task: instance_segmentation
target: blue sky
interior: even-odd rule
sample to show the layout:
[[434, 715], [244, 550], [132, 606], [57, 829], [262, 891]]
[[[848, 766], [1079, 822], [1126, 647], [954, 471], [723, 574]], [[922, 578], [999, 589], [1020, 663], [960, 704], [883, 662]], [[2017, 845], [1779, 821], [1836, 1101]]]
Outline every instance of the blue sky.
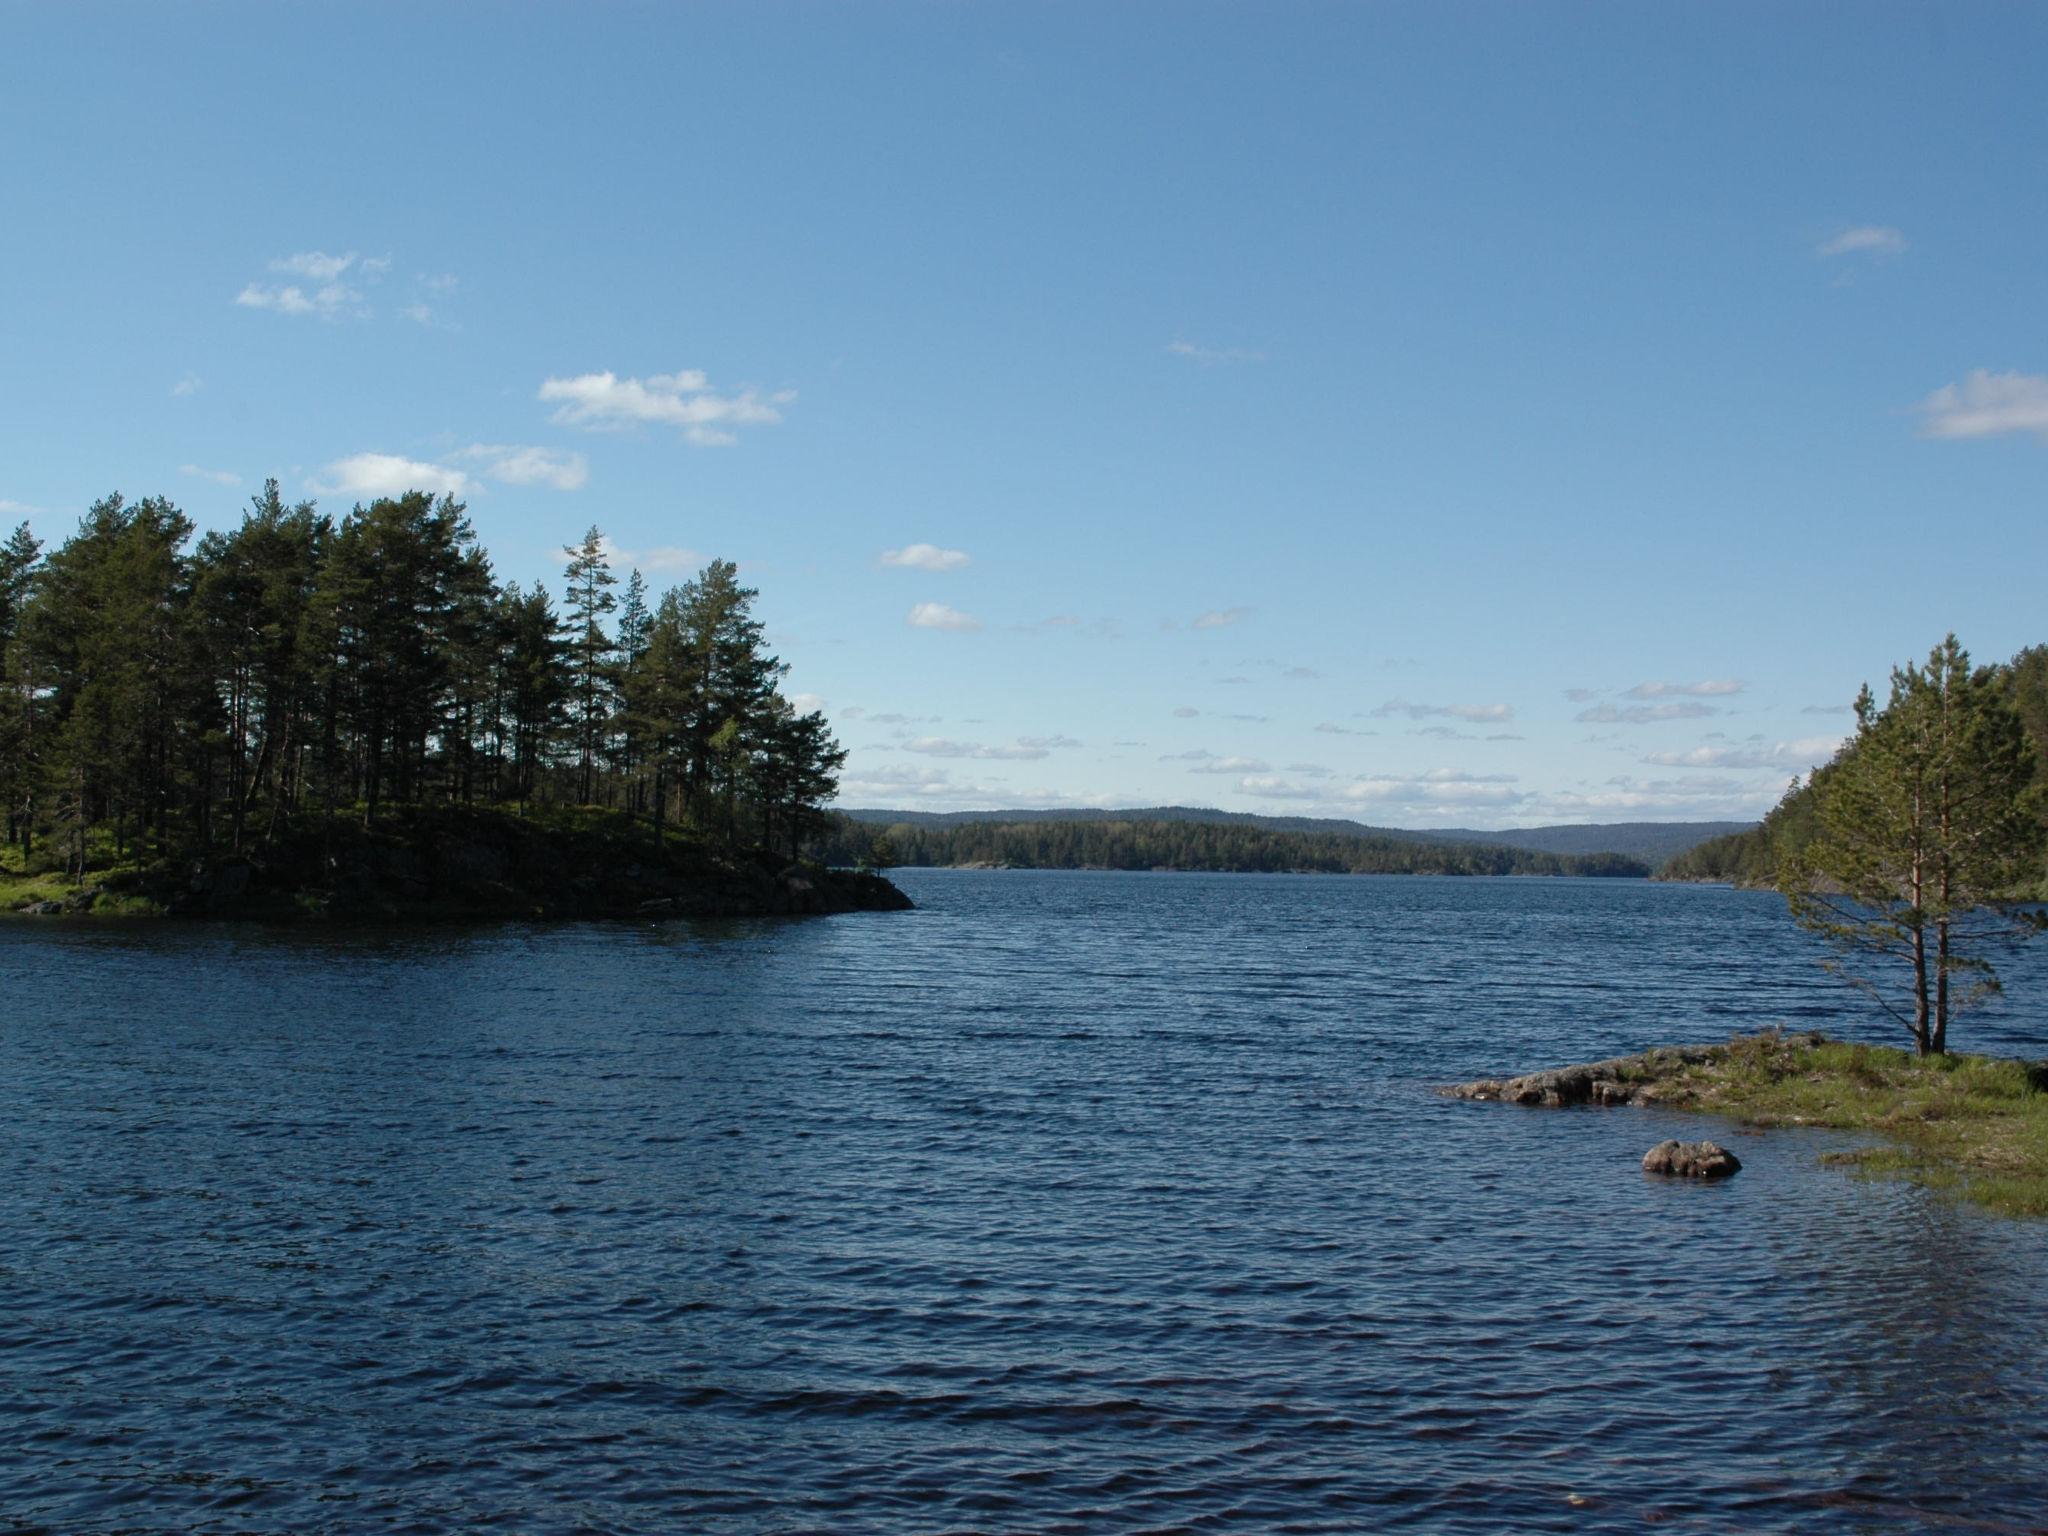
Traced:
[[0, 7], [0, 519], [60, 537], [97, 495], [167, 493], [205, 528], [233, 520], [267, 474], [332, 511], [409, 483], [460, 491], [504, 578], [555, 580], [554, 548], [595, 522], [659, 587], [715, 554], [741, 562], [798, 692], [822, 702], [851, 751], [844, 803], [936, 807], [1176, 802], [1417, 826], [1755, 815], [1841, 735], [1855, 688], [1954, 629], [1981, 660], [2048, 639], [2043, 489], [2048, 482], [2048, 8], [2005, 5], [774, 5]]

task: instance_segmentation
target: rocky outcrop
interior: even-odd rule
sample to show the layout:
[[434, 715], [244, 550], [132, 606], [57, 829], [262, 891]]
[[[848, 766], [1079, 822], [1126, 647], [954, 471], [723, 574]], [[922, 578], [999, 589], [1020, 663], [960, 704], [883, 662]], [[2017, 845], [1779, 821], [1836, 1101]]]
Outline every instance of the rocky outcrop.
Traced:
[[1686, 1142], [1673, 1139], [1659, 1143], [1644, 1156], [1642, 1166], [1646, 1173], [1675, 1177], [1702, 1179], [1724, 1178], [1738, 1171], [1742, 1165], [1735, 1155], [1711, 1141]]
[[1655, 1101], [1658, 1081], [1688, 1066], [1705, 1064], [1726, 1058], [1727, 1045], [1689, 1045], [1656, 1048], [1642, 1053], [1500, 1079], [1483, 1079], [1449, 1086], [1443, 1092], [1452, 1097], [1539, 1106], [1620, 1105]]
[[1661, 1046], [1640, 1053], [1506, 1078], [1481, 1079], [1447, 1086], [1440, 1091], [1453, 1098], [1552, 1107], [1654, 1104], [1682, 1091], [1679, 1080], [1701, 1068], [1712, 1068], [1727, 1063], [1738, 1048], [1753, 1049], [1765, 1042], [1782, 1065], [1796, 1065], [1804, 1053], [1827, 1042], [1819, 1032], [1784, 1035], [1773, 1032], [1716, 1045]]

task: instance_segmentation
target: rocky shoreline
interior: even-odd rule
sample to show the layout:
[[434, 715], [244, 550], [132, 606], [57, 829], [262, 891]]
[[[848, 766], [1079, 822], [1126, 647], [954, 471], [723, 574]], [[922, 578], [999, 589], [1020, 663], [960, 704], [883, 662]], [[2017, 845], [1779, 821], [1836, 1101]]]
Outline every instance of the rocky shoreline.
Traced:
[[[1636, 1054], [1535, 1072], [1515, 1077], [1479, 1079], [1445, 1086], [1440, 1092], [1452, 1098], [1551, 1107], [1586, 1105], [1616, 1106], [1664, 1102], [1680, 1104], [1690, 1096], [1690, 1085], [1680, 1083], [1693, 1069], [1723, 1066], [1746, 1044], [1742, 1042], [1657, 1047]], [[1776, 1037], [1774, 1044], [1785, 1052], [1810, 1052], [1828, 1043], [1818, 1032]]]

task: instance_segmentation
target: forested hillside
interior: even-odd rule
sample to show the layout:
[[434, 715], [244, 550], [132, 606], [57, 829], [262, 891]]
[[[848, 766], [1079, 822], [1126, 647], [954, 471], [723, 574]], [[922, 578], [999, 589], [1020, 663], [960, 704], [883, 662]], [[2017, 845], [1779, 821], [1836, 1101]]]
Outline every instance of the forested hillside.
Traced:
[[[1755, 829], [1711, 840], [1669, 859], [1658, 871], [1657, 879], [1730, 883], [1745, 885], [1767, 885], [1786, 857], [1804, 848], [1814, 835], [1814, 797], [1810, 785], [1795, 786]], [[2003, 687], [2031, 742], [2044, 784], [2048, 782], [2048, 644], [2023, 650], [2008, 663], [1986, 669]], [[2048, 870], [2036, 894], [2048, 895]]]
[[307, 503], [285, 505], [273, 480], [238, 527], [193, 541], [194, 524], [166, 499], [95, 503], [72, 536], [47, 553], [23, 525], [0, 551], [0, 786], [6, 852], [0, 875], [87, 877], [114, 871], [159, 873], [304, 845], [305, 829], [346, 821], [370, 832], [393, 810], [497, 807], [512, 817], [575, 805], [609, 813], [658, 849], [679, 835], [734, 854], [793, 856], [818, 826], [844, 756], [819, 713], [798, 713], [778, 688], [786, 667], [764, 647], [752, 591], [723, 560], [656, 598], [635, 571], [620, 588], [596, 528], [568, 549], [561, 608], [545, 588], [498, 581], [460, 503], [418, 492], [357, 507], [336, 520]]
[[936, 866], [995, 865], [1020, 868], [1489, 875], [1569, 875], [1646, 877], [1648, 865], [1619, 855], [1564, 855], [1498, 846], [1424, 841], [1418, 836], [1293, 831], [1205, 819], [1144, 819], [1123, 819], [883, 823], [847, 818], [820, 845], [820, 854], [835, 862]]
[[1419, 830], [1378, 827], [1347, 819], [1265, 815], [1186, 806], [1165, 806], [1111, 810], [1001, 810], [958, 812], [928, 812], [863, 808], [844, 811], [845, 816], [867, 824], [953, 827], [976, 823], [1090, 822], [1196, 822], [1321, 836], [1364, 837], [1388, 842], [1473, 843], [1561, 854], [1616, 854], [1654, 866], [1706, 840], [1743, 830], [1754, 824], [1738, 822], [1574, 824], [1497, 831], [1457, 828]]

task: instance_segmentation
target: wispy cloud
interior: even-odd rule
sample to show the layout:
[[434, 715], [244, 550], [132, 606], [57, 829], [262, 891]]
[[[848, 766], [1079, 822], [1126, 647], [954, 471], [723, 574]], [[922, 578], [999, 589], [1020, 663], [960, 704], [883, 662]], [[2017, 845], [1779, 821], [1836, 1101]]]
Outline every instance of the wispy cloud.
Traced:
[[1194, 763], [1188, 770], [1193, 773], [1231, 775], [1263, 774], [1270, 772], [1270, 764], [1260, 759], [1244, 756], [1222, 756]]
[[558, 404], [552, 420], [593, 430], [617, 430], [643, 424], [679, 427], [685, 440], [696, 446], [729, 446], [736, 442], [739, 428], [775, 425], [784, 420], [780, 408], [797, 398], [792, 389], [765, 394], [750, 386], [726, 395], [713, 390], [703, 370], [682, 370], [675, 373], [623, 379], [611, 371], [545, 379], [537, 399]]
[[245, 285], [233, 301], [242, 307], [290, 315], [312, 315], [323, 319], [368, 318], [370, 314], [362, 289], [352, 285], [353, 280], [374, 281], [389, 268], [388, 258], [359, 258], [355, 252], [332, 254], [322, 251], [307, 251], [269, 261], [270, 272], [304, 281], [276, 283], [252, 282]]
[[46, 509], [13, 499], [0, 498], [0, 515], [22, 517], [32, 517], [44, 515]]
[[1816, 248], [1820, 257], [1835, 257], [1857, 254], [1888, 256], [1900, 254], [1908, 247], [1901, 230], [1888, 226], [1862, 225], [1845, 228]]
[[204, 381], [194, 373], [188, 372], [183, 375], [171, 386], [170, 393], [173, 398], [188, 398], [198, 393], [204, 386]]
[[[615, 570], [639, 569], [643, 574], [695, 571], [707, 564], [707, 558], [696, 550], [684, 546], [659, 545], [633, 549], [620, 546], [607, 534], [599, 539], [607, 562]], [[565, 565], [572, 556], [568, 549], [558, 546], [553, 553], [556, 563]], [[851, 709], [848, 716], [857, 716], [861, 711]]]
[[335, 255], [320, 251], [310, 251], [272, 260], [268, 265], [271, 271], [297, 276], [318, 283], [332, 283], [357, 262], [357, 255], [353, 252]]
[[1018, 738], [1019, 744], [1026, 747], [1051, 750], [1077, 749], [1085, 745], [1082, 741], [1063, 734], [1055, 734], [1048, 736]]
[[971, 556], [962, 550], [941, 548], [929, 543], [913, 543], [899, 549], [885, 550], [879, 558], [882, 565], [931, 572], [949, 572], [961, 569], [971, 563]]
[[1743, 683], [1732, 680], [1708, 680], [1692, 683], [1680, 683], [1657, 681], [1639, 683], [1626, 691], [1627, 698], [1646, 699], [1669, 697], [1718, 697], [1738, 694], [1743, 691]]
[[913, 627], [946, 631], [963, 632], [978, 630], [982, 627], [979, 619], [939, 602], [921, 602], [912, 607], [906, 621]]
[[481, 474], [503, 483], [517, 486], [540, 485], [563, 491], [574, 491], [584, 487], [588, 478], [588, 466], [583, 454], [537, 446], [478, 444], [470, 445], [455, 455], [460, 460], [479, 463]]
[[1374, 718], [1404, 716], [1415, 721], [1435, 717], [1446, 717], [1475, 722], [1498, 722], [1512, 720], [1513, 708], [1506, 704], [1460, 704], [1440, 705], [1411, 702], [1397, 698], [1386, 702], [1371, 712]]
[[1181, 706], [1176, 708], [1171, 712], [1175, 718], [1187, 719], [1199, 717], [1201, 711], [1191, 706]]
[[1197, 364], [1208, 365], [1266, 361], [1265, 354], [1258, 351], [1232, 347], [1209, 347], [1183, 339], [1177, 339], [1166, 346], [1165, 351], [1169, 354]]
[[1681, 719], [1701, 718], [1716, 715], [1721, 711], [1712, 706], [1689, 701], [1654, 705], [1645, 704], [1621, 707], [1608, 703], [1581, 711], [1573, 718], [1580, 723], [1601, 723], [1646, 724]]
[[1802, 707], [1800, 713], [1804, 715], [1821, 716], [1842, 715], [1852, 713], [1852, 706], [1846, 703], [1832, 705], [1810, 704]]
[[1370, 736], [1378, 734], [1374, 731], [1344, 726], [1333, 722], [1324, 721], [1319, 723], [1313, 727], [1314, 731], [1322, 734], [1352, 736]]
[[239, 486], [242, 482], [242, 476], [232, 471], [209, 469], [193, 464], [180, 465], [179, 472], [183, 475], [194, 478], [202, 479], [230, 488]]
[[932, 757], [989, 760], [1008, 760], [1023, 761], [1043, 759], [1050, 755], [1051, 747], [1022, 739], [1011, 745], [984, 745], [978, 742], [954, 740], [936, 737], [920, 737], [904, 743], [903, 750]]
[[1916, 407], [1922, 418], [1922, 435], [1944, 439], [1972, 439], [2022, 432], [2048, 437], [2048, 376], [2012, 372], [1996, 373], [1981, 369], [1971, 372], [1961, 384], [1947, 384], [1929, 395]]

